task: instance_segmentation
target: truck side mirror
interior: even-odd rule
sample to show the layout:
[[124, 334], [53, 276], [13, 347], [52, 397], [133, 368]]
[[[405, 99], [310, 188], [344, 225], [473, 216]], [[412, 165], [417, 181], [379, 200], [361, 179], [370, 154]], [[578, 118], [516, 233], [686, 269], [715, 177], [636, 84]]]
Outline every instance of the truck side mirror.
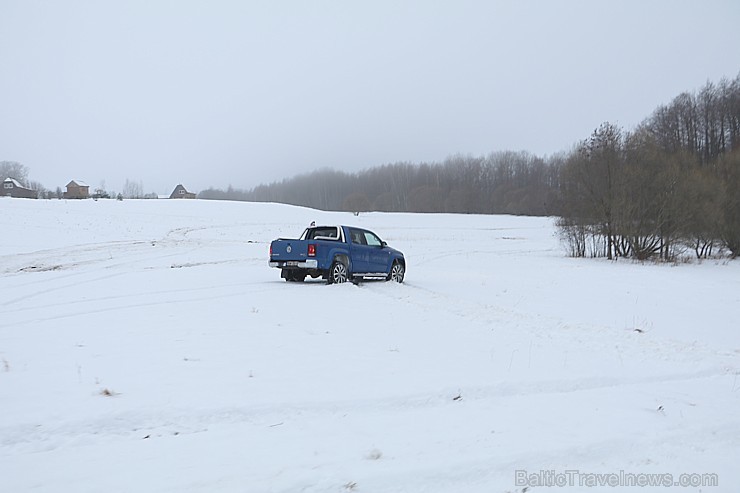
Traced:
[[388, 246], [386, 242], [385, 241], [381, 241], [381, 248], [384, 248]]

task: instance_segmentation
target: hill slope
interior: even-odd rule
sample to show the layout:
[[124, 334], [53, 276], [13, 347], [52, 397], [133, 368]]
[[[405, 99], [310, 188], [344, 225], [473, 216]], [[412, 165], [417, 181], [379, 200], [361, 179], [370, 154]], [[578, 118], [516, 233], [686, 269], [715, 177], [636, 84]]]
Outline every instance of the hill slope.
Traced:
[[[740, 330], [740, 264], [646, 265], [566, 259], [556, 239], [551, 219], [502, 216], [327, 213], [282, 205], [205, 201], [30, 201], [0, 199], [0, 475], [3, 491], [235, 491], [285, 492], [522, 491], [514, 471], [674, 473], [717, 473], [721, 482], [710, 491], [733, 491], [740, 478], [735, 457], [740, 436]], [[298, 234], [311, 221], [367, 226], [408, 256], [407, 282], [327, 286], [322, 283], [287, 284], [266, 264], [269, 240]], [[567, 491], [599, 491], [576, 484]]]

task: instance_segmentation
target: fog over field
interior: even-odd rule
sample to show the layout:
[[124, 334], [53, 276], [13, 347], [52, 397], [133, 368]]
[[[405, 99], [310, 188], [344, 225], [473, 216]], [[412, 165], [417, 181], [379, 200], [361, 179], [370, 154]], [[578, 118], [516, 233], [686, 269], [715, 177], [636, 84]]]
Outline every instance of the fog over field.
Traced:
[[127, 179], [144, 184], [144, 193], [168, 193], [180, 182], [197, 193], [210, 187], [246, 189], [326, 167], [352, 172], [394, 162], [439, 162], [458, 153], [479, 156], [498, 151], [525, 151], [543, 157], [567, 150], [606, 120], [631, 130], [659, 105], [669, 103], [676, 95], [738, 74], [740, 3], [735, 0], [526, 1], [493, 0], [344, 2], [285, 0], [277, 3], [236, 0], [192, 1], [128, 0], [124, 2], [4, 0], [0, 3], [0, 30], [7, 41], [0, 44], [0, 160], [20, 162], [32, 169], [32, 178], [52, 190], [74, 179], [121, 193]]

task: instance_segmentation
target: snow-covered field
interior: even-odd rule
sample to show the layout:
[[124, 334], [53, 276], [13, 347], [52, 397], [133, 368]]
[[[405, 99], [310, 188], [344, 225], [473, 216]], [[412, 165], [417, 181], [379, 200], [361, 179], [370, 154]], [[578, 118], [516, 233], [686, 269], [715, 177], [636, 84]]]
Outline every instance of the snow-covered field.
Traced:
[[[740, 482], [740, 263], [717, 260], [675, 266], [567, 258], [555, 235], [552, 219], [502, 216], [326, 213], [282, 205], [196, 201], [45, 201], [0, 198], [0, 492], [422, 492], [626, 491], [618, 487], [587, 487], [591, 473], [660, 474], [717, 474], [718, 487], [627, 488], [636, 491], [737, 492]], [[318, 282], [287, 284], [266, 264], [269, 240], [297, 235], [312, 221], [367, 226], [407, 255], [407, 282], [328, 285]], [[575, 486], [538, 487], [534, 481], [576, 470]], [[530, 477], [527, 485], [515, 482], [517, 471]]]

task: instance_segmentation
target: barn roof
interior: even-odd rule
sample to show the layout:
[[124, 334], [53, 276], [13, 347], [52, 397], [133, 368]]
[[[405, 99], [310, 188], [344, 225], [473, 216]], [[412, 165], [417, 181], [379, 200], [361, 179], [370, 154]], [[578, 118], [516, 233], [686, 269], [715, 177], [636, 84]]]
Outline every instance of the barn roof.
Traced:
[[68, 187], [70, 186], [83, 187], [90, 187], [86, 183], [78, 180], [71, 180], [69, 184], [65, 185]]
[[26, 188], [16, 180], [12, 178], [9, 177], [5, 179], [3, 183], [9, 183], [7, 182], [13, 183], [14, 186], [20, 188]]

